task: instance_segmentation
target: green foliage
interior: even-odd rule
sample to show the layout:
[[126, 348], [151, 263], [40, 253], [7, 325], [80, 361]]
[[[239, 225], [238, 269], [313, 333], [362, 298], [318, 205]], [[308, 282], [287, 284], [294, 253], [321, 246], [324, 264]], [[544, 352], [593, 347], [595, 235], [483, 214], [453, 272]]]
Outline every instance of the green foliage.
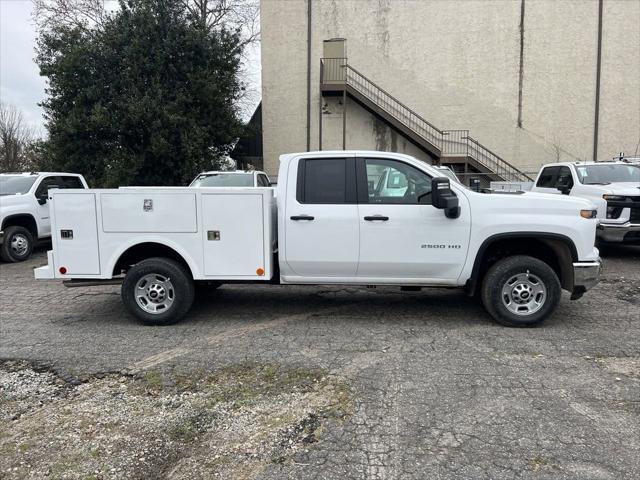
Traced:
[[42, 168], [83, 173], [93, 186], [146, 185], [184, 185], [201, 170], [215, 168], [218, 161], [229, 152], [241, 129], [236, 104], [243, 90], [238, 74], [242, 48], [238, 33], [221, 28], [211, 31], [189, 17], [183, 3], [170, 0], [121, 0], [120, 9], [99, 25], [89, 28], [59, 26], [40, 33], [37, 59], [42, 75], [48, 78], [48, 98], [43, 102], [50, 137], [44, 147], [46, 162]]

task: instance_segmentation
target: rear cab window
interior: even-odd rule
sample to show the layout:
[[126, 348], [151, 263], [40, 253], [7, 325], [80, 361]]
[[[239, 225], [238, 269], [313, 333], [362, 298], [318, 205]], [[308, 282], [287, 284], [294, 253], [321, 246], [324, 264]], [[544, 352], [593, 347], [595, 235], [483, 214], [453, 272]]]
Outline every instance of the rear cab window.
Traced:
[[356, 203], [355, 184], [355, 158], [323, 158], [311, 159], [301, 159], [298, 165], [298, 176], [296, 198], [299, 203], [308, 204], [351, 204]]
[[60, 183], [59, 188], [68, 189], [84, 189], [84, 186], [81, 181], [79, 177], [71, 176], [63, 176], [59, 178], [61, 179]]

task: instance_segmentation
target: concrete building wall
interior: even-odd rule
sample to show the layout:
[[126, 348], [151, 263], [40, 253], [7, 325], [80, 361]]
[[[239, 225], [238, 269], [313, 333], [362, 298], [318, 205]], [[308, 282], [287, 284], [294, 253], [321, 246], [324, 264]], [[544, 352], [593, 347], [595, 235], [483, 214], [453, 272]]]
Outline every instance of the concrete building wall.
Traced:
[[[521, 111], [522, 127], [518, 126], [521, 0], [311, 0], [311, 150], [318, 148], [319, 100], [319, 69], [323, 40], [336, 37], [347, 38], [348, 63], [441, 129], [469, 129], [472, 136], [520, 169], [534, 171], [544, 162], [560, 159], [591, 159], [593, 146], [597, 48], [598, 0], [525, 0], [522, 104]], [[307, 0], [262, 0], [262, 73], [264, 120], [263, 124], [265, 165], [270, 174], [276, 173], [279, 153], [307, 150]], [[605, 160], [622, 150], [633, 154], [640, 137], [640, 0], [604, 0], [599, 157]], [[364, 148], [402, 151], [427, 159], [425, 153], [352, 101], [347, 104], [346, 148]], [[342, 106], [336, 98], [326, 98], [323, 107], [323, 149], [342, 148]]]

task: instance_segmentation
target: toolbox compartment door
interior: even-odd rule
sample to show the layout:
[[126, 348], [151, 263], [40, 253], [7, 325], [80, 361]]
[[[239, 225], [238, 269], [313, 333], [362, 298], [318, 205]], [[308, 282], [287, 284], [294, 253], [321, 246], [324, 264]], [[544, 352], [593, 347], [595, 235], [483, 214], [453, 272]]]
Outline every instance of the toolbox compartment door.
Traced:
[[261, 277], [257, 273], [258, 269], [266, 270], [264, 254], [264, 244], [265, 240], [263, 202], [261, 194], [202, 194], [204, 261], [204, 272], [206, 276], [241, 277]]
[[96, 212], [96, 199], [94, 193], [66, 193], [56, 191], [53, 198], [54, 216], [54, 222], [52, 234], [57, 249], [56, 256], [57, 263], [55, 268], [66, 267], [67, 276], [82, 275], [100, 275], [99, 253]]
[[125, 193], [126, 192], [101, 193], [102, 217], [102, 227], [104, 232], [121, 233], [195, 233], [197, 229], [196, 206], [196, 193], [162, 193], [150, 190], [145, 192]]

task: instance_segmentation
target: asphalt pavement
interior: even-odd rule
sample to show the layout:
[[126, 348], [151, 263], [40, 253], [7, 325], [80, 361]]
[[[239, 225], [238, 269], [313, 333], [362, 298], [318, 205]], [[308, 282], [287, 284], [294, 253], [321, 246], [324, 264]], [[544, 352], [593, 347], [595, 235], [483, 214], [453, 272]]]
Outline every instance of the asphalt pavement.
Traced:
[[481, 306], [458, 290], [434, 289], [404, 293], [395, 288], [364, 288], [228, 285], [199, 295], [190, 314], [180, 323], [166, 328], [140, 325], [121, 305], [118, 286], [66, 288], [58, 281], [34, 281], [32, 269], [47, 262], [42, 248], [25, 264], [0, 264], [0, 357], [49, 365], [66, 378], [81, 379], [110, 372], [137, 372], [152, 369], [217, 369], [244, 362], [270, 362], [289, 367], [320, 368], [347, 382], [354, 394], [353, 413], [342, 422], [332, 424], [308, 451], [302, 451], [291, 465], [272, 464], [260, 476], [264, 478], [361, 478], [365, 479], [504, 478], [640, 479], [640, 247], [611, 247], [602, 250], [606, 264], [602, 282], [578, 301], [570, 301], [565, 291], [557, 312], [538, 329], [511, 329], [495, 324]]

